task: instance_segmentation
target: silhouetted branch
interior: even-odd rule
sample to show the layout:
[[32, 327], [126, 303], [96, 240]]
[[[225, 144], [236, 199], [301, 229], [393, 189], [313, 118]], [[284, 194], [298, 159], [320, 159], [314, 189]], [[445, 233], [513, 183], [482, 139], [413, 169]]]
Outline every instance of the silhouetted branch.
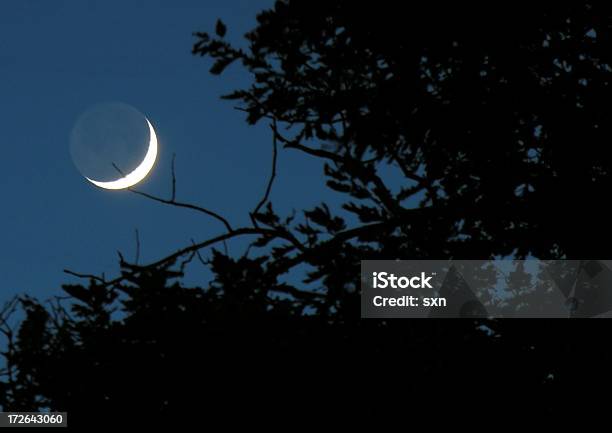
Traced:
[[50, 317], [53, 323], [57, 328], [61, 327], [62, 321], [65, 321], [67, 319], [72, 319], [71, 315], [61, 303], [61, 301], [71, 299], [71, 296], [55, 296], [52, 298], [45, 301], [50, 307]]
[[282, 136], [278, 135], [278, 137], [280, 140], [285, 142], [284, 148], [289, 148], [299, 150], [310, 155], [331, 160], [338, 163], [342, 163], [343, 159], [340, 155], [324, 150], [320, 149], [314, 149], [301, 144], [295, 141], [288, 140]]
[[[207, 263], [206, 262], [201, 255], [200, 251], [198, 250], [195, 251], [196, 255], [196, 256], [200, 263], [205, 267], [207, 267]], [[191, 239], [192, 245], [196, 245], [196, 243], [194, 239]]]
[[95, 280], [103, 285], [107, 285], [110, 283], [108, 282], [102, 278], [95, 275], [89, 274], [78, 273], [70, 270], [68, 269], [64, 269], [63, 272], [70, 275], [74, 276], [78, 278]]
[[[253, 228], [247, 227], [245, 228], [233, 229], [223, 234], [198, 243], [192, 241], [192, 245], [181, 249], [159, 260], [146, 265], [133, 267], [139, 271], [151, 269], [172, 263], [184, 255], [190, 254], [217, 243], [223, 243], [227, 240], [235, 237], [247, 235], [259, 235], [282, 239], [289, 241], [292, 245], [301, 251], [306, 252], [305, 248], [292, 234], [285, 230], [279, 229]], [[126, 278], [126, 274], [109, 281], [95, 275], [78, 273], [64, 268], [64, 272], [77, 278], [92, 279], [105, 286], [112, 286], [118, 284]], [[119, 253], [121, 265], [126, 264], [120, 252]]]
[[[175, 154], [173, 154], [171, 169], [172, 173], [172, 190], [170, 199], [164, 199], [135, 189], [131, 187], [127, 188], [129, 191], [147, 198], [161, 203], [179, 207], [191, 209], [203, 213], [216, 219], [225, 225], [228, 231], [232, 231], [232, 227], [228, 221], [223, 217], [215, 212], [199, 206], [188, 203], [176, 202], [176, 186], [175, 163]], [[123, 173], [115, 163], [112, 163], [113, 167], [124, 177]]]
[[184, 271], [187, 265], [191, 263], [198, 252], [198, 250], [196, 250], [189, 253], [188, 257], [180, 262], [179, 266], [179, 270], [180, 274], [184, 274]]
[[112, 161], [112, 165], [123, 178], [125, 175], [121, 169], [113, 162]]
[[277, 142], [278, 135], [277, 128], [277, 124], [275, 118], [272, 122], [271, 128], [273, 132], [273, 144], [272, 163], [271, 174], [264, 195], [251, 214], [251, 218], [254, 224], [257, 228], [257, 223], [254, 217], [259, 211], [269, 198], [272, 186], [276, 176], [276, 169], [278, 149]]
[[431, 196], [434, 203], [436, 202], [437, 193], [432, 185], [431, 181], [423, 177], [418, 175], [406, 167], [405, 162], [401, 158], [398, 153], [399, 152], [394, 152], [393, 156], [393, 160], [395, 161], [405, 177], [415, 182], [418, 184], [418, 188], [414, 188], [415, 193], [424, 187], [428, 191]]
[[11, 300], [7, 301], [0, 312], [0, 332], [6, 337], [6, 351], [1, 352], [2, 357], [5, 359], [5, 366], [0, 373], [0, 375], [8, 377], [8, 385], [14, 394], [16, 390], [15, 375], [15, 370], [16, 368], [14, 364], [15, 343], [14, 339], [15, 335], [12, 328], [8, 322], [10, 318], [16, 311], [19, 300], [19, 296], [14, 296]]
[[184, 255], [232, 238], [245, 235], [249, 235], [268, 234], [273, 236], [278, 234], [277, 231], [273, 230], [258, 228], [240, 228], [199, 243], [197, 243], [179, 250], [174, 253], [144, 267], [151, 268], [165, 265], [166, 264], [174, 261], [178, 258]]
[[233, 229], [229, 222], [223, 217], [215, 212], [199, 206], [188, 203], [177, 202], [177, 201], [170, 199], [170, 200], [157, 197], [147, 193], [133, 189], [134, 188], [127, 188], [132, 192], [147, 198], [161, 203], [183, 208], [191, 209], [205, 214], [214, 218], [221, 222], [226, 228], [230, 233]]
[[284, 142], [284, 148], [296, 149], [313, 156], [330, 160], [337, 164], [342, 166], [357, 178], [362, 179], [365, 183], [372, 182], [377, 190], [370, 193], [378, 199], [374, 201], [383, 206], [387, 211], [397, 214], [402, 208], [400, 204], [393, 198], [389, 189], [373, 169], [371, 171], [363, 170], [355, 171], [353, 167], [365, 168], [363, 161], [353, 158], [348, 155], [341, 155], [322, 149], [314, 149], [299, 143], [298, 140], [289, 140], [283, 137], [279, 134], [275, 133], [279, 140]]
[[410, 214], [416, 218], [428, 218], [430, 213], [435, 208], [417, 208], [405, 210], [403, 216], [394, 217], [382, 222], [369, 224], [344, 230], [338, 233], [329, 239], [323, 241], [280, 263], [275, 263], [272, 265], [275, 269], [276, 276], [287, 272], [294, 267], [302, 263], [315, 262], [321, 257], [328, 257], [323, 253], [328, 249], [337, 247], [338, 245], [361, 236], [370, 235], [375, 235], [385, 230], [390, 230], [408, 222]]
[[0, 329], [5, 335], [12, 332], [8, 324], [8, 320], [12, 314], [16, 311], [17, 305], [19, 301], [19, 296], [15, 296], [6, 302], [0, 311]]

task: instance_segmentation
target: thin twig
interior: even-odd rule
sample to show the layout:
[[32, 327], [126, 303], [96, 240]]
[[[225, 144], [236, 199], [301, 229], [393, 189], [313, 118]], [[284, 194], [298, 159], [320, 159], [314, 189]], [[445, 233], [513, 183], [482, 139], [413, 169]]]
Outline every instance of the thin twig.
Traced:
[[[196, 256], [197, 258], [204, 267], [207, 267], [206, 261], [203, 258], [199, 250], [195, 250]], [[191, 239], [192, 245], [196, 245], [194, 239]]]
[[187, 203], [183, 203], [154, 196], [150, 194], [130, 188], [127, 188], [132, 192], [147, 198], [161, 203], [168, 204], [173, 206], [191, 209], [205, 214], [214, 218], [221, 222], [226, 228], [230, 233], [233, 229], [229, 222], [223, 217], [215, 212], [199, 206]]
[[[173, 206], [191, 209], [203, 213], [216, 219], [224, 224], [228, 231], [232, 231], [232, 227], [226, 219], [217, 213], [202, 207], [193, 204], [177, 202], [175, 199], [176, 193], [176, 179], [174, 165], [175, 158], [173, 154], [172, 165], [172, 192], [171, 199], [164, 199], [135, 189], [131, 187], [126, 188], [131, 192], [161, 203], [168, 204]], [[112, 163], [113, 167], [123, 176], [124, 176], [123, 172], [118, 167], [115, 163]]]
[[184, 275], [184, 271], [187, 265], [191, 263], [194, 257], [196, 256], [197, 250], [195, 250], [190, 253], [187, 258], [182, 261], [181, 262], [179, 266], [179, 272]]
[[121, 176], [125, 177], [125, 175], [121, 169], [113, 162], [112, 165], [117, 171]]
[[273, 132], [273, 143], [272, 164], [271, 173], [264, 195], [255, 208], [252, 213], [252, 215], [256, 215], [264, 204], [268, 201], [272, 186], [276, 176], [276, 171], [278, 150], [277, 141], [278, 138], [277, 125], [275, 118], [270, 126]]

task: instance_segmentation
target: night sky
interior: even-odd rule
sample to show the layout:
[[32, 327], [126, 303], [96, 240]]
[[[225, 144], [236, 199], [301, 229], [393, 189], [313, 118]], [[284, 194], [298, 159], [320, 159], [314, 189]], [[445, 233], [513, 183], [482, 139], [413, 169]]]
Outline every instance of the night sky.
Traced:
[[[244, 45], [243, 34], [255, 26], [256, 13], [272, 5], [272, 0], [128, 1], [47, 1], [5, 0], [0, 3], [0, 119], [2, 210], [0, 214], [0, 301], [20, 292], [44, 298], [59, 293], [61, 284], [75, 281], [62, 270], [117, 276], [119, 249], [128, 260], [135, 257], [135, 229], [140, 232], [140, 264], [151, 262], [191, 243], [224, 232], [221, 223], [200, 214], [155, 203], [127, 191], [106, 191], [89, 184], [75, 168], [69, 153], [69, 134], [78, 116], [93, 105], [116, 100], [133, 106], [149, 118], [155, 126], [160, 142], [160, 153], [154, 170], [137, 188], [162, 197], [169, 197], [171, 186], [171, 158], [176, 153], [177, 199], [202, 205], [226, 216], [236, 227], [248, 223], [248, 213], [260, 199], [270, 173], [271, 135], [267, 125], [247, 126], [244, 114], [236, 110], [232, 101], [220, 101], [219, 96], [249, 83], [247, 75], [235, 64], [220, 77], [209, 75], [210, 60], [192, 56], [193, 31], [213, 31], [218, 17], [228, 25], [228, 40]], [[271, 197], [281, 214], [329, 199], [332, 193], [324, 188], [319, 164], [289, 150], [280, 152], [278, 177]], [[206, 278], [206, 269], [195, 263], [186, 281], [199, 282]], [[236, 241], [229, 244], [231, 252], [241, 253], [244, 242]]]

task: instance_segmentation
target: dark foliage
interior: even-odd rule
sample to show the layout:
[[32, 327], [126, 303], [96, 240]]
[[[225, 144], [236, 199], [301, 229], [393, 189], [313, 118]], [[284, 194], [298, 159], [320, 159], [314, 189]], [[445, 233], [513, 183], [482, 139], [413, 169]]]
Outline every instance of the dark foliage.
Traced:
[[[611, 208], [605, 203], [611, 186], [612, 7], [588, 2], [520, 5], [516, 2], [481, 4], [425, 2], [407, 7], [399, 1], [373, 5], [339, 1], [280, 1], [258, 16], [258, 27], [247, 35], [248, 47], [240, 50], [224, 40], [228, 28], [219, 20], [213, 36], [199, 32], [192, 53], [213, 59], [213, 75], [240, 64], [252, 75], [253, 85], [225, 97], [240, 102], [249, 123], [271, 122], [274, 145], [324, 161], [326, 184], [346, 197], [340, 207], [328, 202], [289, 217], [276, 214], [267, 194], [252, 214], [253, 227], [233, 228], [209, 242], [193, 245], [147, 267], [124, 264], [122, 277], [112, 282], [92, 279], [89, 286], [64, 287], [71, 298], [67, 312], [59, 303], [49, 307], [27, 298], [21, 301], [26, 316], [7, 351], [10, 374], [1, 403], [10, 409], [58, 408], [80, 417], [92, 409], [138, 409], [170, 414], [191, 407], [208, 416], [245, 411], [260, 418], [349, 413], [382, 413], [384, 408], [469, 409], [477, 416], [496, 412], [510, 400], [521, 413], [557, 413], [573, 390], [585, 389], [609, 377], [606, 369], [610, 351], [605, 341], [608, 324], [589, 322], [360, 321], [358, 282], [360, 260], [374, 258], [487, 258], [498, 256], [553, 258], [609, 258]], [[192, 259], [199, 249], [242, 234], [257, 235], [248, 256], [234, 257], [215, 251], [209, 263], [216, 277], [209, 287], [188, 289], [180, 285], [182, 258]], [[304, 281], [285, 277], [301, 265], [310, 269]]]

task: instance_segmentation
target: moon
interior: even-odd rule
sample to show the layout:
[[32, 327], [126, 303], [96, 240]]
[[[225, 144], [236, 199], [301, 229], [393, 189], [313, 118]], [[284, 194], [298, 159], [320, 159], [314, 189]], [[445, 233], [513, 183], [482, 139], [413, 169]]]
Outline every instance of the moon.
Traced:
[[152, 169], [156, 161], [158, 150], [158, 140], [154, 128], [148, 119], [146, 119], [149, 129], [149, 134], [150, 136], [148, 150], [143, 160], [138, 167], [126, 175], [116, 180], [103, 182], [101, 181], [97, 181], [86, 176], [84, 177], [91, 183], [101, 188], [111, 190], [116, 190], [129, 188], [135, 185], [144, 179]]

